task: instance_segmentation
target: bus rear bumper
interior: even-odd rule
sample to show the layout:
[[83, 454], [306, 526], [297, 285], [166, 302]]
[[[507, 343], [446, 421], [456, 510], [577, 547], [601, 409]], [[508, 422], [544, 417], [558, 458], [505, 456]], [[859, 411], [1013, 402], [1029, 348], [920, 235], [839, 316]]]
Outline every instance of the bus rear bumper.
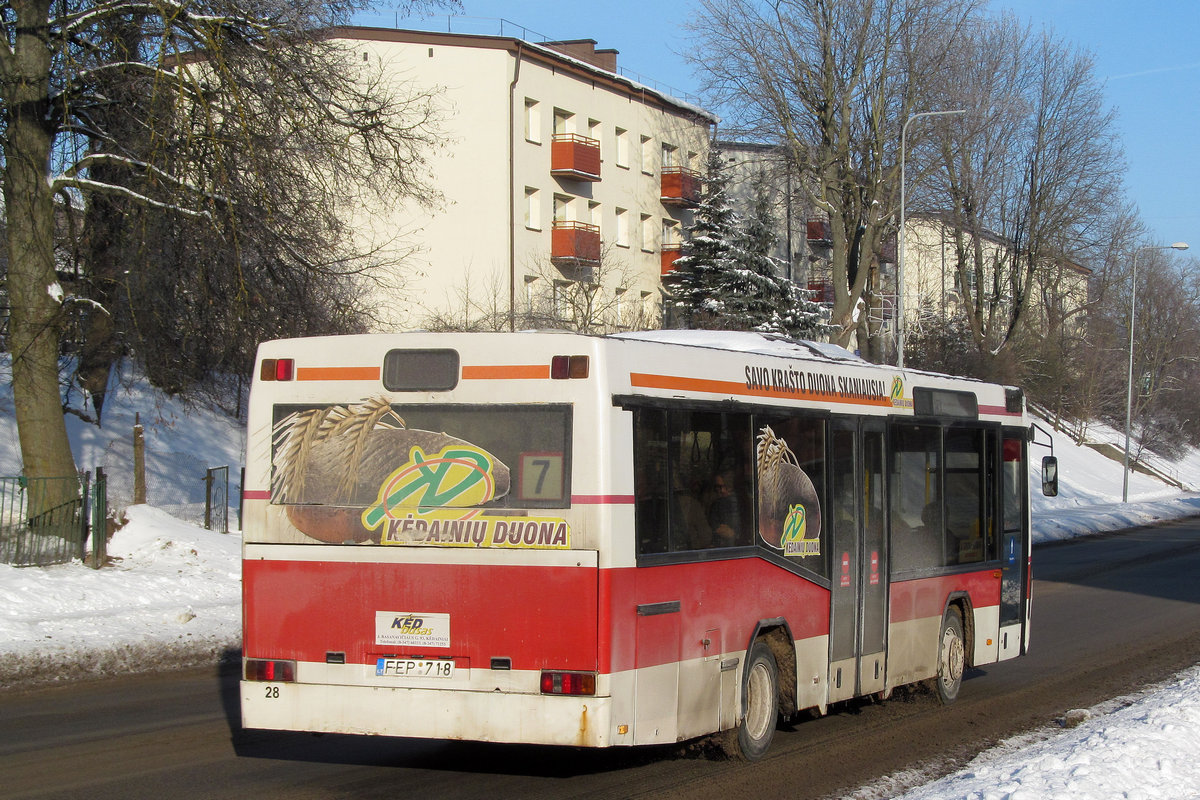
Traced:
[[242, 724], [244, 728], [315, 732], [361, 734], [437, 739], [600, 747], [634, 743], [631, 734], [617, 735], [611, 723], [612, 702], [610, 697], [570, 696], [409, 688], [241, 681]]

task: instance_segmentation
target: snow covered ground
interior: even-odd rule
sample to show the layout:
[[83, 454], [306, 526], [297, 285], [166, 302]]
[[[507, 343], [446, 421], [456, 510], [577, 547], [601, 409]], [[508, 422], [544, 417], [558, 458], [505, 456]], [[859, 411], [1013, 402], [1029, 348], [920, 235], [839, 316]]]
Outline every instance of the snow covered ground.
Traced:
[[[43, 568], [0, 567], [0, 688], [153, 668], [169, 664], [210, 663], [238, 648], [240, 632], [240, 535], [210, 532], [180, 519], [195, 517], [197, 501], [202, 504], [204, 467], [240, 463], [242, 429], [219, 414], [171, 403], [158, 394], [133, 384], [110, 395], [103, 430], [68, 417], [77, 461], [86, 468], [104, 465], [117, 486], [118, 503], [129, 467], [129, 440], [134, 412], [140, 410], [153, 463], [163, 471], [161, 504], [151, 490], [151, 505], [128, 507], [128, 523], [114, 534], [108, 549], [114, 564], [97, 572], [79, 563]], [[1194, 757], [1200, 737], [1200, 665], [1143, 694], [1072, 713], [1069, 727], [1032, 731], [981, 755], [959, 773], [926, 785], [920, 775], [893, 775], [854, 794], [858, 799], [892, 796], [913, 786], [908, 799], [1024, 800], [1028, 798], [1200, 797], [1200, 761]], [[1055, 435], [1054, 447], [1060, 463], [1061, 493], [1054, 499], [1034, 491], [1035, 541], [1043, 542], [1200, 514], [1200, 496], [1135, 473], [1130, 480], [1130, 504], [1120, 503], [1122, 465]], [[20, 462], [6, 380], [0, 392], [0, 475], [17, 473]], [[1193, 453], [1175, 465], [1176, 474], [1200, 485], [1200, 454]], [[1031, 448], [1034, 463], [1050, 450]]]

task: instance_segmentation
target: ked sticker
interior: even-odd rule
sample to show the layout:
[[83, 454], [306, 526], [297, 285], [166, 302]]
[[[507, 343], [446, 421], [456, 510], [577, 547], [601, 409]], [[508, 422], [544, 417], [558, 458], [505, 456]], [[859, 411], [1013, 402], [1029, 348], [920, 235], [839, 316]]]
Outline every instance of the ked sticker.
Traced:
[[450, 615], [443, 613], [425, 613], [377, 611], [375, 625], [375, 644], [385, 646], [450, 648]]

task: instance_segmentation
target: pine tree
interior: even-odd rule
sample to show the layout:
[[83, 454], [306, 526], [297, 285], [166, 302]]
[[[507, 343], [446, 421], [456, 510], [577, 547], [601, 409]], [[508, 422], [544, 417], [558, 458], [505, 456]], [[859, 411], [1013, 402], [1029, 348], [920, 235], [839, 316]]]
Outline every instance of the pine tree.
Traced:
[[832, 331], [826, 323], [827, 311], [813, 297], [812, 293], [781, 274], [783, 262], [770, 255], [777, 241], [777, 227], [766, 182], [760, 174], [753, 187], [754, 193], [751, 214], [744, 227], [745, 250], [747, 257], [745, 265], [748, 270], [771, 280], [757, 281], [760, 299], [746, 310], [746, 317], [752, 321], [753, 329], [768, 333], [777, 333], [793, 338], [815, 339]]
[[733, 330], [751, 330], [794, 337], [814, 337], [827, 331], [821, 308], [807, 292], [780, 274], [780, 262], [769, 254], [776, 240], [767, 189], [760, 182], [755, 188], [755, 201], [750, 220], [744, 223], [728, 203], [728, 180], [719, 148], [712, 147], [709, 154], [703, 201], [695, 211], [688, 254], [676, 260], [672, 286], [674, 321], [679, 327]]
[[684, 328], [725, 329], [727, 312], [722, 291], [737, 258], [736, 251], [742, 238], [740, 220], [730, 205], [727, 194], [728, 182], [719, 148], [712, 146], [709, 151], [704, 182], [705, 186], [701, 202], [694, 212], [687, 252], [675, 261], [671, 282], [671, 315], [676, 326]]

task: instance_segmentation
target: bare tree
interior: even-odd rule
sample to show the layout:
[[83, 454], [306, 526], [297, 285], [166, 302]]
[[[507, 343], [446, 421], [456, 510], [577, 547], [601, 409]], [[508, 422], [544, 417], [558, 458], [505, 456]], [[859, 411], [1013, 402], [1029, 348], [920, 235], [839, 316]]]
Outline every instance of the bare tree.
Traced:
[[[967, 318], [973, 345], [982, 355], [996, 359], [1027, 335], [1060, 335], [1068, 323], [1054, 294], [1062, 288], [1063, 270], [1080, 263], [1097, 240], [1112, 232], [1098, 229], [1120, 200], [1123, 165], [1111, 111], [1104, 106], [1103, 93], [1088, 55], [1070, 47], [1047, 32], [1035, 34], [1008, 15], [998, 20], [976, 20], [955, 43], [954, 64], [940, 102], [968, 110], [962, 125], [940, 129], [940, 180], [930, 183], [951, 200], [946, 219], [953, 241], [956, 265], [955, 286]], [[1011, 380], [1018, 376], [990, 375]]]
[[[5, 41], [0, 47], [0, 130], [6, 219], [14, 399], [25, 472], [31, 476], [70, 475], [75, 471], [59, 401], [58, 362], [60, 339], [72, 298], [59, 289], [55, 248], [60, 220], [80, 208], [97, 209], [85, 221], [97, 226], [81, 257], [98, 268], [94, 288], [111, 302], [119, 283], [118, 259], [104, 252], [118, 232], [151, 225], [151, 216], [159, 213], [192, 233], [165, 238], [174, 256], [182, 240], [190, 256], [215, 246], [233, 253], [225, 281], [242, 307], [271, 300], [258, 295], [252, 270], [279, 276], [284, 266], [271, 260], [281, 252], [312, 275], [336, 271], [346, 255], [311, 250], [312, 240], [290, 224], [331, 220], [332, 199], [352, 186], [422, 197], [419, 176], [425, 147], [428, 98], [414, 98], [393, 86], [371, 85], [364, 72], [348, 73], [345, 51], [323, 32], [361, 6], [357, 0], [274, 0], [252, 4], [235, 0], [96, 3], [79, 0], [24, 0], [0, 6]], [[171, 299], [177, 304], [221, 302], [184, 291]], [[273, 242], [246, 255], [244, 243]], [[195, 233], [207, 225], [218, 233], [204, 240]], [[105, 214], [122, 222], [99, 231]], [[313, 192], [305, 202], [295, 192], [298, 186]], [[97, 347], [100, 362], [112, 352]]]
[[1196, 422], [1185, 413], [1196, 408], [1186, 400], [1197, 391], [1193, 381], [1200, 363], [1200, 295], [1196, 294], [1197, 275], [1161, 250], [1148, 249], [1141, 251], [1138, 264], [1133, 360], [1134, 395], [1131, 411], [1139, 449], [1145, 448], [1172, 455], [1182, 453], [1182, 445], [1196, 434], [1186, 432]]
[[979, 4], [973, 0], [773, 0], [701, 0], [701, 12], [692, 26], [697, 44], [694, 61], [706, 76], [706, 89], [732, 112], [732, 124], [765, 141], [779, 141], [789, 152], [789, 160], [805, 172], [798, 183], [808, 191], [812, 205], [830, 218], [832, 239], [831, 267], [834, 296], [831, 323], [837, 328], [836, 341], [844, 346], [858, 332], [861, 352], [878, 354], [877, 342], [869, 341], [870, 327], [858, 325], [857, 314], [888, 231], [894, 229], [899, 183], [898, 135], [907, 116], [928, 106], [927, 90], [941, 71], [949, 45]]
[[[556, 329], [599, 334], [628, 330], [654, 329], [661, 325], [656, 302], [648, 303], [644, 290], [639, 289], [638, 274], [612, 243], [604, 243], [597, 263], [555, 265], [547, 252], [532, 256], [525, 265], [525, 298], [518, 303], [515, 326], [530, 329]], [[507, 286], [497, 277], [484, 286], [474, 283], [468, 270], [444, 311], [432, 312], [423, 323], [428, 329], [442, 331], [502, 331], [510, 328]]]

